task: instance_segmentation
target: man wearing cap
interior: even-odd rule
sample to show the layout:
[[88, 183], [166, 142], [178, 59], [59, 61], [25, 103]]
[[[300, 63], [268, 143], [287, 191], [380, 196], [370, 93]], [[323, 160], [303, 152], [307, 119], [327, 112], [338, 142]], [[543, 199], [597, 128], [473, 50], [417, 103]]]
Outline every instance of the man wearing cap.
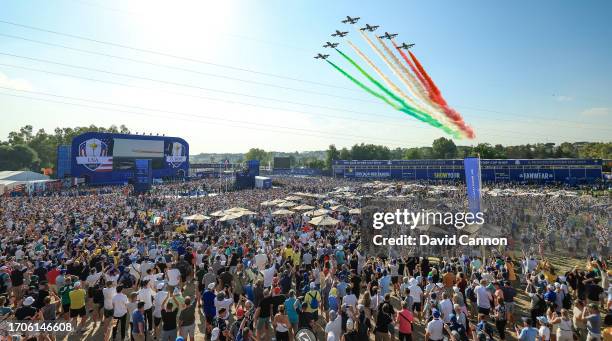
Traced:
[[77, 320], [80, 316], [81, 320], [78, 326], [78, 330], [81, 331], [85, 325], [86, 320], [87, 320], [85, 304], [86, 304], [86, 291], [83, 289], [80, 281], [76, 281], [74, 285], [74, 289], [69, 292], [70, 302], [70, 316], [72, 320], [74, 326], [77, 326]]
[[444, 329], [450, 334], [451, 332], [448, 326], [441, 320], [440, 316], [440, 312], [436, 309], [434, 309], [432, 314], [433, 318], [427, 325], [425, 335], [425, 341], [442, 341], [444, 337]]
[[216, 315], [216, 310], [215, 305], [216, 295], [214, 290], [215, 288], [215, 282], [209, 284], [205, 290], [202, 295], [202, 304], [205, 317], [205, 329], [209, 334], [212, 327], [213, 321]]
[[316, 284], [312, 281], [310, 284], [310, 290], [306, 293], [304, 297], [304, 301], [307, 305], [306, 310], [307, 313], [311, 314], [313, 321], [317, 322], [319, 310], [321, 306], [321, 295], [317, 289], [316, 291]]
[[29, 296], [23, 300], [22, 305], [20, 308], [16, 309], [15, 313], [14, 315], [16, 320], [29, 320], [33, 318], [36, 314], [36, 310], [32, 305], [35, 301], [33, 297]]

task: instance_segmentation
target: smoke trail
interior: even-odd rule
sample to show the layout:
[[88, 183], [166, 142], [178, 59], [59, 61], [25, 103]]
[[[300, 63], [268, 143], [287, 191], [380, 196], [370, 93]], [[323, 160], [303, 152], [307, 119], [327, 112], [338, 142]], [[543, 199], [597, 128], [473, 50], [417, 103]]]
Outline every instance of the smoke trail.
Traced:
[[[356, 46], [352, 42], [348, 41], [348, 43], [362, 59], [368, 63], [390, 88], [401, 96], [401, 98], [390, 94], [393, 98], [404, 106], [404, 108], [411, 110], [414, 113], [419, 114], [423, 121], [428, 123], [436, 127], [441, 128], [445, 125], [426, 111], [420, 108], [416, 108], [411, 98], [410, 98], [397, 87], [375, 64]], [[452, 135], [457, 135], [455, 131], [445, 129], [446, 132]], [[408, 100], [412, 105], [407, 104], [404, 99]], [[370, 80], [372, 79], [368, 77]]]
[[[377, 48], [371, 40], [364, 32], [360, 31], [359, 32], [362, 37], [368, 44], [379, 56], [387, 65], [392, 71], [397, 72], [397, 70], [394, 70], [391, 64], [384, 54]], [[412, 86], [408, 85], [408, 89], [415, 98], [419, 98], [417, 91], [414, 90]], [[399, 76], [396, 72], [396, 74], [402, 81], [401, 72]], [[428, 96], [424, 96], [424, 99], [429, 97]], [[379, 40], [381, 39], [377, 37]]]
[[[402, 57], [415, 73], [421, 82], [428, 88], [429, 92], [430, 99], [441, 106], [444, 111], [445, 115], [461, 130], [465, 133], [467, 137], [471, 139], [475, 137], [473, 129], [466, 124], [460, 114], [456, 111], [448, 106], [446, 102], [439, 93], [437, 94], [431, 87], [423, 75], [420, 74], [420, 71], [425, 71], [421, 64], [420, 69], [415, 66], [410, 59], [402, 50], [398, 48], [397, 44], [391, 39], [393, 45], [399, 52]], [[415, 63], [419, 61], [415, 59]], [[414, 55], [410, 52], [411, 56]]]
[[[397, 110], [404, 112], [421, 121], [429, 124], [435, 127], [443, 129], [447, 133], [459, 138], [457, 133], [449, 127], [443, 125], [439, 122], [428, 115], [422, 116], [422, 114], [407, 106], [405, 102], [384, 86], [370, 75], [352, 59], [338, 49], [335, 50], [356, 68], [367, 78], [386, 94], [397, 102], [402, 103], [402, 107], [396, 104], [391, 104], [392, 102], [385, 98], [386, 102], [391, 105]], [[354, 77], [350, 77], [355, 82], [359, 82]], [[343, 74], [348, 75], [345, 71]], [[370, 89], [368, 92], [374, 91]], [[378, 97], [383, 95], [378, 94]], [[363, 89], [365, 85], [362, 84]]]
[[345, 71], [341, 68], [332, 62], [328, 60], [326, 60], [329, 64], [346, 77], [362, 89], [372, 95], [380, 99], [394, 108], [399, 110], [400, 107], [396, 104], [392, 102], [383, 95], [370, 88], [359, 81]]
[[[376, 38], [385, 51], [387, 55], [391, 57], [393, 63], [390, 63], [383, 54], [381, 56], [388, 66], [409, 90], [413, 95], [421, 104], [421, 108], [422, 110], [431, 112], [440, 121], [448, 123], [446, 117], [442, 111], [443, 109], [436, 103], [432, 101], [426, 91], [419, 82], [401, 62], [384, 42], [381, 38], [377, 37]], [[380, 53], [380, 51], [373, 45], [373, 49]], [[364, 39], [370, 41], [368, 37], [364, 35]]]
[[[409, 105], [402, 99], [405, 99], [412, 103], [412, 99], [410, 98], [397, 87], [366, 55], [356, 46], [351, 42], [347, 41], [348, 43], [363, 60], [366, 61], [391, 89], [396, 92], [399, 93], [402, 98], [396, 97], [391, 96], [402, 104], [405, 108], [410, 110], [415, 113], [419, 114], [423, 119], [423, 121], [427, 122], [438, 128], [445, 126], [444, 124], [424, 110], [419, 108], [415, 108], [415, 104]], [[449, 129], [451, 131], [444, 130], [450, 134], [455, 135], [457, 133]]]
[[347, 42], [360, 57], [380, 76], [386, 84], [390, 88], [401, 96], [408, 102], [414, 107], [419, 106], [408, 96], [395, 84], [366, 56], [361, 50], [350, 41], [347, 40]]
[[466, 124], [460, 114], [455, 110], [449, 107], [446, 101], [442, 96], [440, 91], [434, 82], [428, 74], [414, 54], [412, 52], [408, 51], [416, 66], [419, 70], [428, 83], [432, 91], [438, 102], [452, 118], [453, 120], [457, 122], [459, 127], [466, 132], [469, 138], [474, 138], [475, 136], [473, 129]]

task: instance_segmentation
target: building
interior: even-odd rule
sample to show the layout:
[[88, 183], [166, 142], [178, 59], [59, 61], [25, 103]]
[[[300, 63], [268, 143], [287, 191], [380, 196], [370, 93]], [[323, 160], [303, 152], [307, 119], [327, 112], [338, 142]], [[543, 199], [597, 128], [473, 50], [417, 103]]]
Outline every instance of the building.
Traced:
[[47, 176], [42, 174], [30, 171], [0, 171], [0, 194], [15, 192], [22, 192], [31, 193], [44, 191], [47, 187], [48, 184], [56, 182]]
[[[570, 184], [581, 183], [590, 183], [602, 180], [602, 160], [594, 159], [481, 159], [481, 173], [482, 181], [491, 182], [518, 182], [533, 183], [562, 182]], [[334, 176], [358, 179], [434, 180], [465, 181], [464, 163], [463, 159], [439, 160], [429, 159], [431, 160], [335, 160], [332, 167]]]
[[[58, 173], [64, 177], [83, 178], [86, 184], [102, 185], [135, 183], [139, 179], [143, 178], [142, 169], [137, 165], [148, 164], [151, 173], [144, 176], [157, 180], [166, 180], [184, 178], [188, 175], [189, 165], [189, 144], [181, 138], [174, 137], [90, 132], [76, 136], [72, 141], [70, 148], [62, 147], [58, 149]], [[70, 162], [70, 170], [65, 169], [67, 156]], [[65, 155], [69, 150], [69, 156]]]

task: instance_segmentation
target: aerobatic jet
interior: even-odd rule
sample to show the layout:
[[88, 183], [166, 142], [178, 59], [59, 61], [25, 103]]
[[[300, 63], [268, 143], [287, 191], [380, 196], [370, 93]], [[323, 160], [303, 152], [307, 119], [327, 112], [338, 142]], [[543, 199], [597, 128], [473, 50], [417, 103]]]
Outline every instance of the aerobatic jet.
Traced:
[[323, 54], [319, 53], [313, 58], [318, 59], [323, 59], [323, 60], [328, 58], [330, 56], [327, 54]]
[[336, 43], [326, 42], [326, 44], [322, 46], [325, 48], [334, 48], [338, 46], [339, 44], [340, 43]]
[[347, 35], [348, 33], [348, 31], [340, 32], [342, 31], [336, 30], [335, 33], [331, 34], [332, 37], [343, 37]]
[[403, 49], [407, 50], [413, 47], [416, 44], [411, 44], [401, 43], [403, 44], [397, 47], [399, 49]]
[[359, 17], [351, 18], [350, 16], [346, 16], [346, 19], [341, 21], [343, 22], [341, 23], [348, 23], [353, 24], [357, 23], [357, 21], [361, 18]]
[[399, 34], [391, 34], [387, 32], [385, 32], [385, 34], [381, 36], [379, 36], [379, 38], [384, 39], [389, 39], [389, 40], [397, 36]]
[[359, 29], [362, 31], [366, 31], [366, 30], [370, 32], [372, 32], [376, 30], [379, 26], [378, 25], [374, 25], [372, 26], [368, 24], [366, 24], [366, 26]]

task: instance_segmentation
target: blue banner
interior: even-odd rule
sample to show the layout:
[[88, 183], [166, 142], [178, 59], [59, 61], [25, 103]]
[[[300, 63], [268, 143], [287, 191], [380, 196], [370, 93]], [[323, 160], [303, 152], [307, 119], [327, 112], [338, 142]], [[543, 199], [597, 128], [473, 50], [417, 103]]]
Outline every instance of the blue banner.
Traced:
[[139, 193], [143, 193], [149, 191], [151, 187], [152, 183], [152, 163], [150, 159], [137, 159], [134, 161], [135, 165], [135, 175], [134, 188], [135, 192]]
[[481, 211], [481, 179], [480, 158], [464, 158], [465, 179], [467, 192], [469, 211], [475, 214]]

